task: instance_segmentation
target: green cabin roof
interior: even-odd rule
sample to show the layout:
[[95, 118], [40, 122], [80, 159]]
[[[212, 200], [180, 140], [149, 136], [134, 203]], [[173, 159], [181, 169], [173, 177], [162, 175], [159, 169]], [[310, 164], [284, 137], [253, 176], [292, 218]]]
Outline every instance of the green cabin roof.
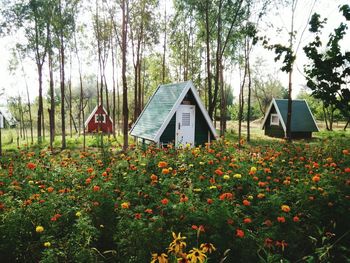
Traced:
[[130, 133], [134, 136], [144, 138], [149, 140], [153, 140], [156, 136], [162, 125], [167, 118], [171, 111], [173, 107], [189, 83], [190, 82], [183, 82], [172, 84], [160, 85], [150, 99], [144, 110], [138, 119], [135, 123]]
[[160, 85], [150, 99], [142, 112], [130, 130], [130, 134], [133, 136], [153, 141], [158, 142], [159, 138], [177, 109], [177, 108], [189, 90], [191, 89], [200, 108], [214, 136], [217, 137], [216, 132], [206, 111], [191, 81], [161, 85]]
[[[291, 132], [315, 132], [319, 131], [319, 130], [312, 114], [306, 101], [304, 100], [292, 100], [292, 109]], [[273, 99], [270, 107], [267, 114], [268, 115], [272, 107], [271, 106], [274, 105], [278, 114], [280, 117], [282, 123], [283, 128], [285, 129], [287, 123], [288, 101], [287, 99]], [[266, 117], [263, 123], [265, 126]]]

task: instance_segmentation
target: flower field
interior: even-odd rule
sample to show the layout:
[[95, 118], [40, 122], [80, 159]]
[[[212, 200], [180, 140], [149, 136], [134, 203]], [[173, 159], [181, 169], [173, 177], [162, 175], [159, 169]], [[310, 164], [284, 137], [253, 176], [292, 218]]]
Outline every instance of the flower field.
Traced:
[[313, 143], [297, 142], [289, 145], [281, 141], [244, 146], [239, 150], [235, 142], [222, 141], [194, 149], [159, 149], [152, 147], [145, 149], [130, 149], [127, 153], [101, 152], [71, 150], [53, 154], [49, 150], [33, 151], [19, 151], [8, 154], [1, 159], [0, 180], [0, 262], [210, 262], [350, 262], [350, 141], [348, 137], [322, 139]]

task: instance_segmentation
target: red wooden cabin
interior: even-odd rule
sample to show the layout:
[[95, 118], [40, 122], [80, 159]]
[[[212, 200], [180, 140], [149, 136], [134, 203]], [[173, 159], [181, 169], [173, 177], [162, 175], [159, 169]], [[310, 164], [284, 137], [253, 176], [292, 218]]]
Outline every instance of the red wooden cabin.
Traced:
[[100, 105], [95, 107], [95, 108], [87, 119], [85, 123], [85, 128], [88, 133], [96, 132], [101, 131], [105, 133], [112, 133], [113, 129], [113, 124], [112, 120], [102, 105]]

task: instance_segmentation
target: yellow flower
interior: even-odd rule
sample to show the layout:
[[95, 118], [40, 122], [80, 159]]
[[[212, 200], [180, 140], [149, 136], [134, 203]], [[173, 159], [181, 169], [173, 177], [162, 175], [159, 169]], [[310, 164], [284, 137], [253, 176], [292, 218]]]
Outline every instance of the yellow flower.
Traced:
[[152, 258], [151, 263], [157, 263], [155, 262], [162, 263], [168, 263], [168, 258], [167, 254], [163, 253], [159, 255], [157, 253], [153, 253], [152, 256]]
[[207, 257], [203, 252], [203, 251], [196, 248], [192, 248], [194, 249], [190, 250], [189, 254], [187, 255], [187, 259], [188, 259], [190, 263], [195, 263], [199, 262], [201, 263], [205, 262], [205, 261]]
[[128, 202], [123, 202], [121, 205], [122, 208], [124, 209], [128, 209], [130, 207], [130, 203]]
[[237, 179], [240, 179], [242, 177], [241, 174], [235, 174], [233, 177]]
[[248, 196], [247, 197], [248, 200], [253, 200], [255, 198], [251, 195], [250, 195]]
[[209, 243], [204, 243], [200, 245], [200, 249], [201, 249], [203, 253], [207, 253], [207, 252], [211, 253], [215, 251], [216, 249], [213, 244]]
[[82, 216], [81, 215], [81, 212], [78, 211], [78, 213], [77, 211], [75, 215], [78, 217]]
[[203, 190], [200, 188], [195, 188], [194, 187], [193, 192], [201, 192]]
[[227, 180], [231, 178], [230, 177], [229, 175], [225, 175], [224, 174], [223, 179]]
[[216, 189], [218, 187], [213, 185], [208, 188], [210, 189]]
[[39, 233], [43, 232], [44, 231], [44, 227], [43, 227], [39, 225], [39, 226], [36, 227], [36, 232]]
[[252, 168], [251, 166], [250, 173], [251, 174], [255, 174], [257, 170], [257, 168], [253, 166]]
[[50, 247], [51, 245], [51, 243], [49, 242], [45, 242], [44, 245], [44, 247]]
[[282, 205], [281, 207], [282, 211], [286, 212], [290, 212], [291, 209], [290, 208], [288, 205]]
[[182, 252], [182, 249], [186, 247], [186, 242], [185, 244], [184, 239], [186, 239], [186, 237], [181, 237], [181, 233], [180, 232], [177, 236], [173, 231], [172, 233], [173, 239], [174, 239], [170, 244], [168, 248], [168, 252], [173, 252], [171, 253], [177, 254]]

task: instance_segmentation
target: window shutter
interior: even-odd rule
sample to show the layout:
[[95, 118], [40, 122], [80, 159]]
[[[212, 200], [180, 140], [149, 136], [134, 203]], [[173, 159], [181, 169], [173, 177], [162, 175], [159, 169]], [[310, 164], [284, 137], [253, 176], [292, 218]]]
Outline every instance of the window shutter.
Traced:
[[186, 112], [182, 113], [182, 126], [190, 126], [190, 113]]

